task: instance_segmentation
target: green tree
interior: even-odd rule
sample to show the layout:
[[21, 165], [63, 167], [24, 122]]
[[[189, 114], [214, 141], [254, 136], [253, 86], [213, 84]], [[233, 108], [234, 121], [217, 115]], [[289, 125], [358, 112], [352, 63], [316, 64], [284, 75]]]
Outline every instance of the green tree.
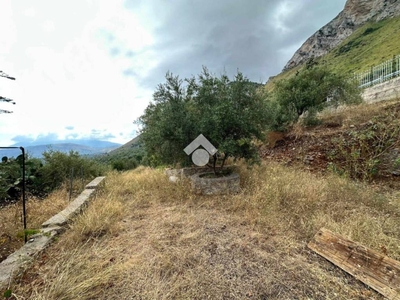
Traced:
[[153, 96], [153, 101], [146, 109], [143, 115], [136, 121], [142, 125], [141, 134], [141, 139], [144, 143], [147, 154], [147, 162], [153, 166], [161, 164], [175, 165], [179, 163], [186, 165], [188, 161], [187, 157], [183, 150], [188, 143], [190, 143], [195, 131], [195, 125], [193, 119], [193, 114], [189, 113], [190, 109], [191, 92], [187, 85], [183, 85], [183, 80], [180, 80], [178, 76], [173, 76], [169, 71], [166, 75], [166, 83], [159, 84]]
[[[214, 76], [204, 67], [201, 74], [196, 77], [183, 80], [167, 72], [166, 83], [159, 85], [154, 95], [154, 100], [148, 107], [138, 121], [142, 125], [141, 136], [144, 142], [148, 155], [161, 164], [175, 165], [179, 163], [185, 165], [190, 164], [190, 159], [182, 150], [201, 133], [218, 149], [222, 166], [227, 157], [242, 158], [253, 160], [258, 158], [256, 147], [253, 143], [255, 139], [261, 139], [263, 131], [266, 127], [268, 116], [266, 96], [262, 89], [258, 90], [257, 85], [249, 81], [242, 73], [238, 72], [232, 81], [225, 75], [218, 77]], [[214, 168], [218, 158], [215, 154]]]
[[340, 104], [353, 104], [360, 103], [362, 100], [359, 87], [355, 81], [345, 76], [336, 74], [332, 72], [324, 66], [317, 65], [316, 63], [311, 62], [294, 76], [285, 80], [278, 81], [274, 90], [276, 102], [279, 107], [277, 116], [279, 120], [277, 124], [282, 127], [286, 127], [298, 120], [300, 116], [305, 115], [308, 121], [315, 119], [316, 113], [329, 106], [337, 106]]

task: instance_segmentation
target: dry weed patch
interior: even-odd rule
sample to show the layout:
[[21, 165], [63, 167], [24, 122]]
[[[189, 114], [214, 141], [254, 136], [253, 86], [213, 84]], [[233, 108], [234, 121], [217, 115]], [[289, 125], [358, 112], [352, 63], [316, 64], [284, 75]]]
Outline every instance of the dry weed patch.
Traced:
[[363, 103], [358, 105], [352, 106], [341, 106], [336, 109], [329, 109], [325, 110], [318, 115], [322, 122], [326, 124], [335, 124], [342, 125], [346, 127], [353, 125], [366, 123], [376, 116], [380, 114], [382, 110], [389, 109], [399, 103], [399, 99], [389, 100], [380, 102], [368, 103]]
[[[10, 254], [23, 245], [24, 241], [22, 207], [22, 202], [9, 205], [0, 208], [0, 250], [0, 261], [4, 260]], [[63, 209], [68, 205], [69, 199], [67, 190], [65, 187], [51, 193], [46, 199], [40, 200], [42, 199], [29, 198], [26, 204], [27, 226], [30, 229], [40, 229], [42, 223]]]
[[382, 195], [365, 185], [357, 184], [335, 176], [320, 177], [294, 168], [286, 168], [276, 164], [265, 163], [250, 170], [242, 164], [239, 169], [243, 181], [241, 193], [233, 196], [200, 196], [191, 194], [189, 182], [169, 183], [162, 171], [142, 167], [130, 172], [109, 174], [104, 190], [92, 201], [86, 212], [77, 218], [71, 229], [43, 254], [41, 258], [12, 288], [16, 299], [261, 299], [384, 299], [382, 297], [309, 250], [305, 246], [320, 227], [326, 227], [376, 250], [383, 250], [395, 259], [400, 259], [400, 238], [398, 194]]

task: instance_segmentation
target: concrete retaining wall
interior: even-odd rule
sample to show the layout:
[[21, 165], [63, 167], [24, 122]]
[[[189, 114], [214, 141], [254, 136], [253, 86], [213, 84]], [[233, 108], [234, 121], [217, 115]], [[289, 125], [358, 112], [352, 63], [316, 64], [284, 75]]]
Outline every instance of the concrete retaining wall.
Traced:
[[366, 88], [362, 94], [364, 101], [368, 103], [372, 102], [392, 99], [397, 97], [400, 96], [400, 77], [396, 78], [382, 83], [369, 88]]
[[55, 236], [66, 230], [64, 226], [75, 215], [79, 213], [88, 202], [97, 187], [104, 181], [105, 177], [97, 177], [85, 187], [85, 190], [73, 201], [68, 206], [68, 207], [42, 224], [42, 228], [39, 234], [33, 235], [25, 245], [9, 256], [5, 260], [0, 263], [0, 295], [2, 295], [2, 290], [7, 288], [10, 283], [15, 276], [25, 271], [37, 255], [42, 251], [54, 240]]

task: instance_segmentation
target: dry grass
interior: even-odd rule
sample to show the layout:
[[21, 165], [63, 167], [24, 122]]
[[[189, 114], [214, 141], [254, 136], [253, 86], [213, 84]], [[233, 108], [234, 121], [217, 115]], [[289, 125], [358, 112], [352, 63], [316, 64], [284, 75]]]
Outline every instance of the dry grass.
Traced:
[[358, 184], [333, 176], [322, 178], [300, 170], [265, 163], [250, 170], [243, 165], [238, 168], [243, 179], [241, 192], [234, 196], [198, 196], [191, 193], [188, 182], [170, 183], [161, 171], [141, 168], [131, 172], [109, 174], [105, 188], [55, 245], [49, 248], [28, 272], [12, 288], [15, 299], [262, 299], [384, 299], [334, 266], [307, 249], [306, 245], [319, 228], [323, 226], [379, 251], [384, 246], [389, 256], [400, 260], [400, 194], [380, 194], [370, 187]]
[[391, 100], [369, 103], [363, 103], [358, 105], [350, 106], [341, 106], [336, 109], [329, 109], [325, 110], [319, 114], [319, 118], [321, 119], [323, 123], [328, 124], [330, 123], [335, 124], [335, 123], [343, 126], [347, 128], [351, 125], [363, 124], [371, 120], [376, 116], [380, 114], [386, 109], [390, 108], [390, 107], [399, 103], [400, 99], [396, 98]]
[[[23, 245], [24, 241], [23, 222], [22, 205], [22, 201], [0, 208], [0, 256], [0, 262], [10, 254]], [[64, 187], [52, 193], [44, 200], [33, 198], [28, 198], [26, 205], [27, 227], [29, 229], [40, 229], [42, 223], [66, 207], [69, 201], [69, 197], [67, 189]]]

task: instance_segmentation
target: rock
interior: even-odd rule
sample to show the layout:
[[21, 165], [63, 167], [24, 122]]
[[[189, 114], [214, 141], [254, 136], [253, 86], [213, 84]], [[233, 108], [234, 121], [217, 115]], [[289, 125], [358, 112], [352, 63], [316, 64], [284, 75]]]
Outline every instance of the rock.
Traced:
[[288, 70], [306, 62], [310, 59], [322, 56], [326, 54], [348, 37], [359, 27], [370, 21], [380, 21], [387, 18], [395, 17], [400, 15], [400, 1], [394, 0], [348, 0], [342, 12], [330, 22], [324, 26], [310, 37], [306, 41], [296, 52], [286, 65], [284, 71]]
[[306, 155], [303, 161], [304, 164], [310, 164], [314, 161], [314, 157], [311, 155]]
[[181, 179], [179, 177], [175, 176], [169, 176], [169, 181], [175, 183], [179, 181]]

